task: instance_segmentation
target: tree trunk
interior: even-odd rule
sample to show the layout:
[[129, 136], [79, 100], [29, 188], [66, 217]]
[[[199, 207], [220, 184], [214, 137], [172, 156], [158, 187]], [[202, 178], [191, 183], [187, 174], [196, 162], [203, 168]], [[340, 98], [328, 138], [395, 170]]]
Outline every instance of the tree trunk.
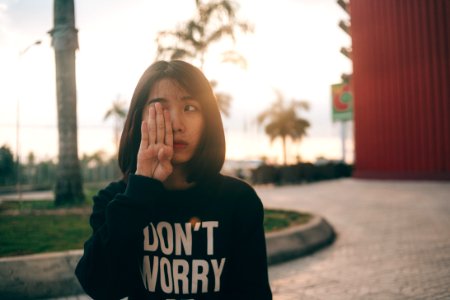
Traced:
[[74, 4], [74, 0], [55, 0], [54, 5], [54, 28], [49, 32], [52, 37], [52, 44], [55, 50], [56, 78], [57, 105], [58, 123], [59, 145], [58, 165], [55, 189], [55, 202], [57, 205], [74, 203], [83, 201], [84, 197], [82, 185], [81, 172], [78, 156], [77, 137], [77, 116], [75, 64], [75, 52], [78, 47], [77, 30], [75, 27]]
[[286, 136], [282, 136], [282, 140], [283, 152], [284, 165], [286, 166], [287, 165], [287, 161], [286, 146]]

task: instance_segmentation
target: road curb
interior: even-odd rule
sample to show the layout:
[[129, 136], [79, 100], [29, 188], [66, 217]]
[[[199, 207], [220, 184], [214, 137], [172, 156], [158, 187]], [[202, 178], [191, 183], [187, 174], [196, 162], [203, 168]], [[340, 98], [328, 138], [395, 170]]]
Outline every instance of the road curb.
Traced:
[[50, 298], [80, 294], [84, 293], [74, 274], [75, 268], [84, 250], [72, 250], [70, 251], [45, 253], [22, 256], [0, 258], [0, 298], [9, 300], [22, 299], [37, 299]]
[[[27, 299], [52, 298], [80, 294], [84, 293], [74, 274], [75, 268], [84, 250], [72, 250], [70, 251], [58, 252], [12, 257], [0, 258], [0, 294], [2, 299]], [[314, 217], [306, 224], [275, 232], [266, 234], [267, 253], [269, 265], [284, 262], [291, 259], [303, 256], [319, 249], [333, 242], [335, 238], [334, 230], [326, 220], [318, 215]]]
[[269, 265], [280, 263], [309, 254], [330, 244], [335, 240], [336, 235], [332, 226], [321, 216], [314, 215], [308, 223], [290, 228], [280, 231], [266, 234], [266, 238], [268, 262]]

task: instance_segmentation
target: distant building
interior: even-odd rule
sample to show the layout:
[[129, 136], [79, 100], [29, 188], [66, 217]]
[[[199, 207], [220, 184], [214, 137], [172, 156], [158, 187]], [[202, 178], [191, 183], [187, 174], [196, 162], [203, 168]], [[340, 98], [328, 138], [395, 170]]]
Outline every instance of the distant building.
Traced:
[[353, 72], [355, 141], [355, 177], [364, 178], [409, 179], [441, 179], [450, 180], [450, 0], [412, 0], [404, 1], [382, 0], [350, 0]]

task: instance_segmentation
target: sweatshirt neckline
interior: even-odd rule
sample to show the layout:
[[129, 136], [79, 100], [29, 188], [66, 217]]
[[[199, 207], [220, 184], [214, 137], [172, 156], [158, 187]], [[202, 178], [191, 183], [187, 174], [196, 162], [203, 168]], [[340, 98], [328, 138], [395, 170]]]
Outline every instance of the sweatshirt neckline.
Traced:
[[219, 180], [220, 176], [220, 175], [211, 180], [198, 182], [194, 185], [188, 188], [184, 189], [176, 189], [170, 190], [166, 189], [165, 191], [167, 195], [171, 196], [182, 195], [188, 195], [198, 193], [203, 191], [208, 190], [208, 186], [213, 186], [211, 185], [217, 184], [217, 180]]
[[176, 194], [187, 193], [191, 193], [199, 189], [200, 184], [198, 183], [194, 185], [185, 189], [165, 189], [166, 193], [169, 194]]

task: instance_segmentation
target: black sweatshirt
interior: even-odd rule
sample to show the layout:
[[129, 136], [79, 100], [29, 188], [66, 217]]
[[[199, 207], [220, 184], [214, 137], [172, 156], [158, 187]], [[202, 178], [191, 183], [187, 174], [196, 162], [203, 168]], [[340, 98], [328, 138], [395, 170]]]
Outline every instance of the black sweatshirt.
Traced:
[[131, 299], [193, 300], [208, 299], [221, 299], [234, 300], [238, 299], [261, 300], [272, 299], [268, 278], [266, 251], [263, 223], [263, 206], [253, 188], [240, 180], [222, 175], [186, 190], [172, 191], [165, 190], [161, 182], [147, 177], [131, 175], [126, 185], [123, 181], [111, 183], [94, 197], [93, 211], [89, 221], [94, 232], [84, 247], [84, 254], [76, 267], [76, 275], [87, 294], [96, 299], [120, 299], [127, 296]]

